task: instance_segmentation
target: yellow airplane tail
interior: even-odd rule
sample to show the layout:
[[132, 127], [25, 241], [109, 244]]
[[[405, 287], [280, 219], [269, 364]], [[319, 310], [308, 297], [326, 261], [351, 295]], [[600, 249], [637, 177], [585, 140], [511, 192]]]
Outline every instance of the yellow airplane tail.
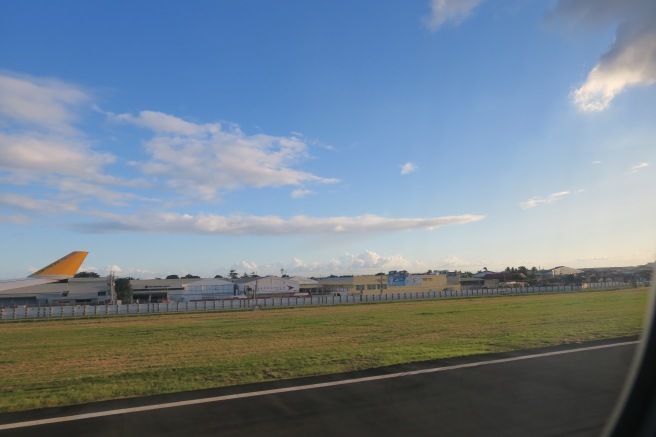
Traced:
[[45, 277], [60, 277], [65, 278], [74, 276], [89, 252], [81, 251], [74, 251], [29, 276], [32, 278]]

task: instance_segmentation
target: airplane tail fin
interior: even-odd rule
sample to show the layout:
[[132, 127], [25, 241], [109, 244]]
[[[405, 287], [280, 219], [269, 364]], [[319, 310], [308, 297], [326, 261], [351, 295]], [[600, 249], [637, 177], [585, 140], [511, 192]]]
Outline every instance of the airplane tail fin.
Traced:
[[29, 278], [41, 278], [41, 277], [65, 279], [74, 276], [89, 252], [81, 251], [74, 251], [32, 274]]

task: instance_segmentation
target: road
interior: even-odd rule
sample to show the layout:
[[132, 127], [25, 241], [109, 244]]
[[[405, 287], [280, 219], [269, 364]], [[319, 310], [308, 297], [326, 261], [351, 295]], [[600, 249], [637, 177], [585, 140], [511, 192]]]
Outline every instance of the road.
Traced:
[[[60, 436], [83, 435], [98, 436], [152, 435], [291, 436], [297, 435], [326, 436], [408, 435], [475, 436], [599, 435], [619, 395], [635, 349], [635, 339], [616, 340], [428, 362], [353, 373], [141, 398], [0, 415], [0, 436], [25, 436], [37, 435]], [[3, 430], [3, 426], [33, 420], [53, 420], [56, 422]], [[84, 414], [98, 414], [99, 417], [79, 418]]]

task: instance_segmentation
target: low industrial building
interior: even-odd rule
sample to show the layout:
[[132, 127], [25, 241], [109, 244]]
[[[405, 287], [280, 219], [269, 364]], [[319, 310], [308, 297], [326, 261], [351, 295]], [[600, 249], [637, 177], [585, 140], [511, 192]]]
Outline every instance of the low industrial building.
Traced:
[[282, 296], [289, 296], [300, 293], [319, 294], [323, 292], [323, 288], [319, 282], [310, 278], [296, 277], [292, 278], [286, 277], [267, 276], [261, 277], [235, 278], [231, 280], [223, 278], [195, 279], [169, 279], [131, 280], [134, 300], [143, 303], [171, 301], [178, 302], [186, 302], [204, 300], [229, 299], [233, 298], [258, 296], [259, 297]]
[[296, 282], [299, 284], [299, 292], [308, 294], [313, 295], [323, 294], [324, 292], [323, 286], [316, 280], [314, 279], [297, 276], [290, 279]]
[[458, 273], [442, 271], [419, 274], [409, 274], [404, 271], [391, 271], [387, 274], [381, 273], [374, 275], [351, 276], [320, 278], [318, 280], [325, 292], [337, 295], [360, 294], [364, 295], [371, 294], [408, 293], [450, 290], [460, 290], [460, 285]]
[[109, 278], [71, 278], [61, 282], [45, 284], [13, 289], [0, 293], [0, 307], [10, 307], [26, 305], [31, 306], [76, 305], [94, 305], [110, 303], [112, 299]]
[[168, 295], [169, 300], [176, 302], [186, 302], [228, 299], [234, 298], [236, 294], [236, 288], [234, 283], [223, 279], [213, 278], [215, 279], [207, 279], [197, 280], [183, 285], [183, 291], [170, 291]]
[[[303, 296], [308, 295], [333, 294], [339, 295], [360, 294], [411, 293], [450, 290], [457, 290], [461, 288], [459, 274], [453, 272], [437, 271], [420, 274], [409, 274], [404, 271], [392, 271], [387, 274], [335, 277], [315, 279], [302, 277], [282, 277], [272, 276], [231, 279], [219, 278], [203, 279], [193, 278], [171, 279], [130, 280], [132, 291], [133, 301], [138, 303], [175, 302], [187, 302], [238, 298]], [[109, 278], [73, 278], [66, 282], [42, 285], [13, 290], [11, 295], [0, 295], [0, 305], [8, 306], [23, 305], [104, 304], [113, 302]]]
[[253, 277], [237, 279], [235, 280], [239, 293], [249, 297], [265, 297], [288, 296], [292, 296], [301, 292], [301, 288], [300, 281], [287, 277], [266, 276], [264, 277]]
[[150, 303], [169, 301], [169, 295], [178, 292], [183, 292], [185, 284], [195, 281], [197, 279], [154, 279], [146, 280], [134, 279], [129, 282], [131, 283], [133, 299], [142, 303]]

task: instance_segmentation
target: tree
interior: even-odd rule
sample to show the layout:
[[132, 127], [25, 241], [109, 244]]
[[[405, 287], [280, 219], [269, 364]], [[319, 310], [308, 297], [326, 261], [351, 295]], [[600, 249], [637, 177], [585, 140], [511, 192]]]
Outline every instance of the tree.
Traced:
[[180, 279], [179, 276], [174, 274], [175, 275], [169, 275], [165, 278], [168, 279]]
[[125, 303], [132, 303], [132, 294], [133, 292], [130, 280], [130, 278], [117, 278], [114, 283], [114, 287], [117, 299]]
[[217, 275], [214, 276], [214, 278], [221, 278], [222, 280], [223, 276], [217, 274]]
[[185, 279], [193, 279], [200, 278], [200, 276], [193, 275], [189, 274], [186, 275], [182, 278]]
[[77, 273], [73, 276], [76, 278], [99, 278], [100, 276], [99, 274], [95, 272], [82, 271]]
[[229, 272], [229, 278], [232, 279], [236, 279], [238, 278], [238, 274], [237, 274], [236, 270], [232, 269]]

